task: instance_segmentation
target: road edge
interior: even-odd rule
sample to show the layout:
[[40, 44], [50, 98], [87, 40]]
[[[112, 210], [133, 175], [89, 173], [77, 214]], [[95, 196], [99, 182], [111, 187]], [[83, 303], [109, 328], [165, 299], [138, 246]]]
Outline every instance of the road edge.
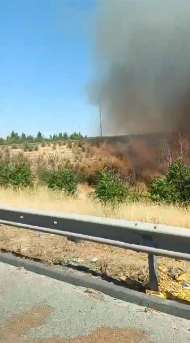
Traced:
[[53, 267], [44, 265], [42, 263], [27, 259], [18, 257], [10, 253], [6, 253], [0, 252], [0, 262], [11, 265], [17, 267], [22, 267], [28, 271], [36, 273], [42, 275], [77, 286], [87, 288], [91, 288], [95, 290], [99, 291], [111, 297], [124, 301], [165, 313], [171, 315], [190, 320], [190, 306], [188, 305], [169, 300], [163, 299], [145, 294], [134, 290], [128, 289], [124, 287], [113, 284], [99, 278], [76, 271], [71, 270], [65, 267], [61, 268], [54, 266]]

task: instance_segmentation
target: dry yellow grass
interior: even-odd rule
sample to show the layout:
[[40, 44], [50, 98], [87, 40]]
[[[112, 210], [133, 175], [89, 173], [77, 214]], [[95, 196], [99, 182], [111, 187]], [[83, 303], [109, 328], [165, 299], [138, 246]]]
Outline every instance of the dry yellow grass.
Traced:
[[66, 197], [60, 192], [53, 192], [44, 187], [38, 187], [38, 188], [15, 191], [11, 189], [0, 189], [0, 206], [8, 206], [29, 208], [38, 210], [53, 211], [58, 211], [64, 213], [74, 213], [84, 215], [88, 215], [114, 218], [153, 223], [165, 224], [166, 225], [190, 228], [190, 213], [189, 209], [182, 209], [171, 206], [161, 206], [145, 203], [135, 203], [123, 205], [115, 211], [108, 208], [103, 208], [89, 199], [87, 195], [93, 190], [84, 184], [84, 186], [80, 185], [78, 191], [78, 195], [76, 199]]

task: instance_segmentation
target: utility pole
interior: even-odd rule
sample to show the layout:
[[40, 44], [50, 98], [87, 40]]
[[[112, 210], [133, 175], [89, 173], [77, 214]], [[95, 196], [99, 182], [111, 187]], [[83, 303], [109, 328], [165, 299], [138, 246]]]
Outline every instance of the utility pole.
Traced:
[[101, 101], [101, 97], [99, 97], [99, 112], [100, 126], [100, 137], [102, 137], [102, 114]]

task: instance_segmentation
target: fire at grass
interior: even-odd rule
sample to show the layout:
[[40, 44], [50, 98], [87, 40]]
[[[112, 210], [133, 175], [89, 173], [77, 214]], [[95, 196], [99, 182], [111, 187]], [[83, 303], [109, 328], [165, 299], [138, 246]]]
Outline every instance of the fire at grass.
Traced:
[[147, 254], [138, 253], [128, 250], [92, 243], [82, 241], [76, 242], [54, 235], [46, 234], [20, 229], [0, 226], [0, 248], [2, 252], [11, 252], [18, 256], [35, 260], [47, 265], [58, 265], [62, 268], [70, 268], [74, 270], [78, 270], [104, 279], [111, 282], [152, 295], [167, 299], [175, 300], [183, 303], [190, 304], [190, 263], [188, 262], [158, 257], [159, 292], [149, 291]]

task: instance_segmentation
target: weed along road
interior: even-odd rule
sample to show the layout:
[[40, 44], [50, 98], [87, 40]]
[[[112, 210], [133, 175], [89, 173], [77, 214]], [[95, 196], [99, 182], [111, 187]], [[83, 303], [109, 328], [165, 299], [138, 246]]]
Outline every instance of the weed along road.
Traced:
[[190, 342], [190, 324], [188, 320], [183, 319], [168, 315], [111, 298], [93, 290], [77, 287], [43, 276], [29, 272], [22, 268], [17, 268], [0, 262], [0, 343], [19, 343], [23, 342], [36, 343], [107, 343], [122, 343], [126, 342], [131, 343], [181, 343]]

